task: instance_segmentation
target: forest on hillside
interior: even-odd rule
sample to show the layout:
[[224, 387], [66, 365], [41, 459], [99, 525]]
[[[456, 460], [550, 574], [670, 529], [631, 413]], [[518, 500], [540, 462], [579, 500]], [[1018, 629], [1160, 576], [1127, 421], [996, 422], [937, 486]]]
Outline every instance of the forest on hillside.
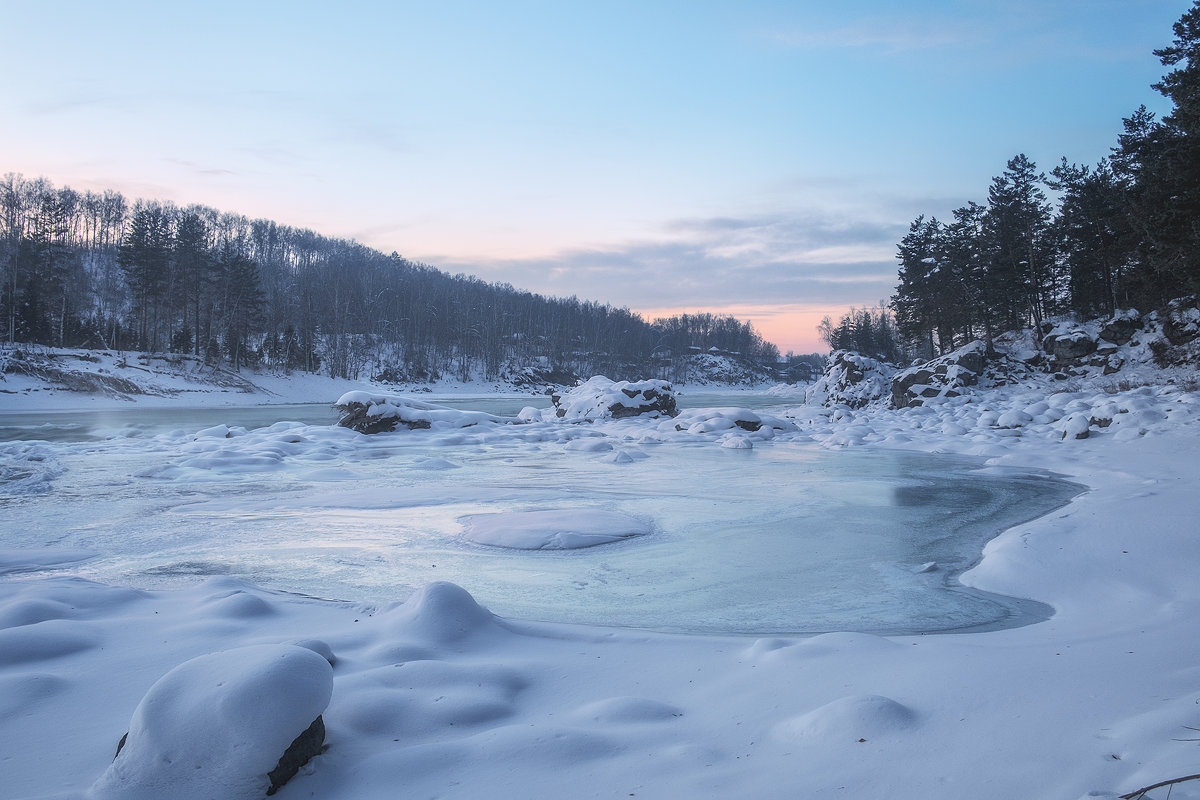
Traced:
[[197, 205], [181, 208], [169, 203], [127, 199], [116, 191], [82, 192], [9, 173], [0, 180], [0, 342], [193, 354], [214, 363], [327, 373], [333, 376], [404, 381], [495, 379], [532, 367], [549, 374], [679, 378], [671, 372], [681, 355], [717, 349], [763, 365], [776, 365], [780, 353], [749, 324], [728, 316], [700, 313], [648, 321], [627, 309], [579, 299], [549, 297], [463, 275], [455, 275], [353, 242]]
[[1025, 154], [1015, 156], [989, 186], [986, 204], [972, 202], [953, 211], [950, 222], [919, 216], [898, 246], [899, 284], [889, 307], [895, 317], [857, 313], [821, 331], [834, 348], [862, 341], [882, 352], [892, 328], [905, 355], [928, 357], [1026, 325], [1040, 338], [1046, 318], [1057, 315], [1103, 316], [1121, 309], [1155, 310], [1171, 299], [1200, 293], [1200, 0], [1196, 1], [1173, 27], [1174, 42], [1154, 52], [1169, 71], [1152, 88], [1171, 101], [1172, 111], [1159, 120], [1143, 106], [1126, 119], [1110, 155], [1095, 166], [1072, 164], [1065, 158], [1046, 175]]

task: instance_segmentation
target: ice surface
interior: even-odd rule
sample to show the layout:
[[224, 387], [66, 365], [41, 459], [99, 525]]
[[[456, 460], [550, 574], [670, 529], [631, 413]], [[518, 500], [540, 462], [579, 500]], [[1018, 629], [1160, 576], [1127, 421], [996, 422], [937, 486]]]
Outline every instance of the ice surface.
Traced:
[[[51, 494], [28, 495], [13, 512], [12, 546], [41, 547], [47, 530], [61, 531], [55, 545], [95, 554], [77, 569], [92, 579], [144, 587], [167, 587], [213, 575], [232, 575], [263, 586], [319, 597], [379, 603], [441, 579], [460, 584], [496, 613], [507, 617], [688, 632], [805, 633], [848, 629], [891, 633], [1013, 625], [1045, 616], [1045, 608], [968, 589], [953, 581], [999, 530], [1064, 503], [1077, 489], [1040, 473], [982, 475], [975, 459], [894, 451], [838, 452], [779, 437], [794, 434], [795, 424], [765, 410], [721, 407], [684, 412], [677, 420], [615, 421], [612, 430], [562, 423], [492, 426], [477, 433], [422, 431], [366, 436], [341, 428], [281, 422], [250, 430], [221, 423], [192, 431], [95, 443], [40, 445], [68, 468]], [[873, 430], [866, 425], [846, 425], [841, 435], [859, 442]], [[935, 574], [920, 571], [930, 561], [942, 566]]]

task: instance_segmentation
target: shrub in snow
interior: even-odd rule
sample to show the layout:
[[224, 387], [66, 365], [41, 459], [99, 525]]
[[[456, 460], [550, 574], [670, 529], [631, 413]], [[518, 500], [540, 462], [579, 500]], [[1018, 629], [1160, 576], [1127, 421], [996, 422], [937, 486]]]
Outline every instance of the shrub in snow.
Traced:
[[410, 430], [436, 428], [462, 428], [484, 423], [503, 423], [511, 421], [504, 418], [478, 411], [462, 411], [402, 397], [374, 394], [362, 391], [352, 391], [341, 396], [333, 406], [342, 414], [337, 425], [367, 434], [394, 431], [400, 424]]
[[840, 350], [833, 353], [824, 373], [805, 393], [805, 404], [829, 407], [844, 405], [854, 408], [860, 408], [888, 396], [895, 368], [881, 361], [849, 351]]
[[285, 783], [323, 745], [324, 729], [321, 717], [332, 695], [332, 668], [326, 658], [308, 648], [291, 645], [256, 645], [201, 656], [176, 667], [154, 684], [137, 707], [113, 763], [93, 786], [91, 796], [99, 799], [152, 800], [168, 797], [178, 800], [207, 800], [263, 797]]
[[675, 393], [670, 383], [661, 380], [627, 381], [615, 382], [603, 376], [594, 376], [584, 383], [569, 391], [552, 395], [554, 417], [571, 422], [591, 421], [609, 418], [614, 419], [644, 416], [655, 418], [664, 416], [673, 417], [678, 414]]

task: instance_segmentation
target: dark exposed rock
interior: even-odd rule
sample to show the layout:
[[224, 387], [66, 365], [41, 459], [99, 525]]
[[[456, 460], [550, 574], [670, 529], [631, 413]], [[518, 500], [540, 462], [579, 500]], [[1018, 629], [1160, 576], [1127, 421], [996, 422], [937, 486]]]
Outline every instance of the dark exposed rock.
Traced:
[[1068, 363], [1075, 362], [1095, 352], [1097, 348], [1097, 340], [1081, 328], [1060, 333], [1048, 335], [1043, 342], [1043, 346], [1056, 363]]
[[982, 341], [976, 341], [924, 364], [911, 367], [896, 374], [891, 383], [891, 403], [896, 409], [921, 405], [927, 399], [938, 397], [956, 397], [961, 395], [963, 388], [976, 385], [987, 365], [986, 346]]
[[277, 790], [287, 783], [310, 759], [324, 751], [325, 729], [322, 716], [318, 715], [312, 724], [292, 742], [280, 759], [276, 767], [268, 774], [271, 784], [267, 792], [268, 796], [275, 794]]
[[1197, 307], [1195, 296], [1171, 301], [1162, 319], [1162, 332], [1171, 345], [1177, 346], [1186, 344], [1200, 337], [1200, 311]]
[[1101, 338], [1119, 346], [1123, 346], [1131, 341], [1136, 331], [1142, 327], [1142, 322], [1135, 312], [1124, 312], [1109, 320], [1100, 331]]
[[403, 425], [411, 430], [418, 429], [427, 429], [431, 427], [430, 420], [406, 420], [399, 416], [380, 417], [371, 415], [371, 405], [363, 403], [349, 403], [345, 405], [334, 405], [341, 415], [337, 425], [366, 434], [384, 433], [395, 431], [398, 425]]

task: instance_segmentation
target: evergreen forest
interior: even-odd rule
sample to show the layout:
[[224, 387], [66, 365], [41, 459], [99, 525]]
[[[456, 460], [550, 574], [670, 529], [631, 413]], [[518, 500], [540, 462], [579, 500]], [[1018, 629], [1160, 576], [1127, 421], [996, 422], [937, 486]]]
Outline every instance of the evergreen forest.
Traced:
[[[1152, 88], [1168, 99], [1172, 110], [1160, 119], [1143, 105], [1125, 120], [1110, 155], [1094, 166], [1069, 163], [1065, 158], [1047, 174], [1023, 154], [1013, 157], [988, 188], [986, 204], [973, 202], [954, 210], [949, 221], [919, 216], [898, 246], [899, 284], [890, 304], [898, 337], [909, 357], [941, 354], [977, 338], [990, 342], [996, 334], [1028, 325], [1040, 339], [1046, 319], [1055, 315], [1105, 316], [1121, 309], [1155, 310], [1174, 298], [1200, 292], [1200, 0], [1196, 1], [1174, 26], [1174, 42], [1154, 52], [1168, 71]], [[827, 341], [853, 335], [855, 319], [843, 320], [841, 326], [831, 326]]]

